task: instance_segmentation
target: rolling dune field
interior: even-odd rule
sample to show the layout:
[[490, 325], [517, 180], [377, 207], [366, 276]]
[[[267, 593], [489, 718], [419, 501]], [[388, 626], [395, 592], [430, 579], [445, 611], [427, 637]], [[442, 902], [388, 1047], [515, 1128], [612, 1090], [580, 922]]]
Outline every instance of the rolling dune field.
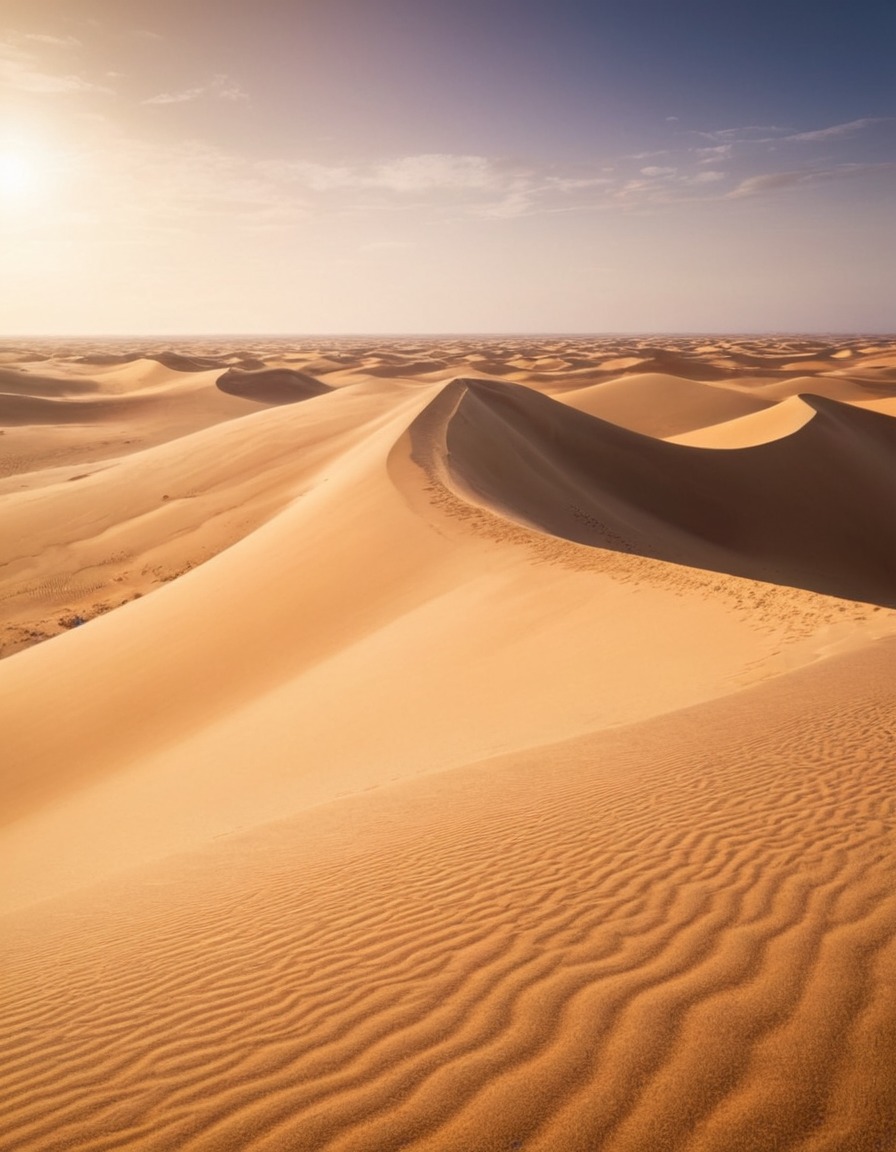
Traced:
[[0, 1149], [18, 1152], [125, 1149], [539, 1152], [875, 1152], [896, 1149], [896, 344], [885, 337], [496, 337], [0, 342], [0, 875], [3, 1053], [0, 1063]]

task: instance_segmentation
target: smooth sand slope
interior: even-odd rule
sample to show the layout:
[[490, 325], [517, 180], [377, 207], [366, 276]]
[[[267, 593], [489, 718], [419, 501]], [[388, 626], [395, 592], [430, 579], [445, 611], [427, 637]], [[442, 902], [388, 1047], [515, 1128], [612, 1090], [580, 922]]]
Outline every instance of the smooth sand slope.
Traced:
[[0, 1149], [736, 1149], [896, 1149], [896, 918], [893, 792], [896, 546], [893, 345], [885, 340], [610, 340], [370, 341], [0, 346], [0, 599], [7, 658], [0, 663], [2, 1010], [7, 1043], [0, 1067]]
[[561, 393], [557, 398], [578, 410], [654, 437], [668, 437], [728, 421], [773, 407], [776, 402], [747, 392], [658, 373], [628, 374], [618, 380], [612, 380]]

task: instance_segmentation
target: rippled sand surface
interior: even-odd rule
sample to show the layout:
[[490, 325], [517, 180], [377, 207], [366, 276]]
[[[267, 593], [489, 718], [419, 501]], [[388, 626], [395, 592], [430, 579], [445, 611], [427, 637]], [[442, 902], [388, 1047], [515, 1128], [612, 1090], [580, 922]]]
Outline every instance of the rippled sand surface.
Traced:
[[896, 345], [888, 339], [491, 338], [333, 339], [0, 344], [0, 623], [2, 1014], [0, 1149], [54, 1149], [661, 1150], [856, 1152], [896, 1148], [896, 806]]

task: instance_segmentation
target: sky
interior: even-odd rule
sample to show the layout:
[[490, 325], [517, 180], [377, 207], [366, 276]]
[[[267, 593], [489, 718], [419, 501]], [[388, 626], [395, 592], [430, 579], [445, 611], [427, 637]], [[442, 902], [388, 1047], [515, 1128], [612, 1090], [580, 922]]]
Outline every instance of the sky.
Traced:
[[160, 334], [894, 332], [896, 318], [896, 4], [887, 2], [679, 0], [444, 0], [0, 0], [0, 335]]

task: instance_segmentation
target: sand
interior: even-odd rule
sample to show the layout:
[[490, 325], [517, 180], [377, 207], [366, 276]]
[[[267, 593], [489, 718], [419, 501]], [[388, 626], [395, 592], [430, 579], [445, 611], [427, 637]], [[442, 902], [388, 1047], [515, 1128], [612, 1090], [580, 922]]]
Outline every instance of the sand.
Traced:
[[896, 343], [886, 339], [444, 338], [210, 341], [169, 343], [36, 341], [0, 344], [0, 625], [2, 1014], [0, 1149], [192, 1149], [874, 1150], [896, 1148], [896, 865], [892, 776], [896, 706]]

